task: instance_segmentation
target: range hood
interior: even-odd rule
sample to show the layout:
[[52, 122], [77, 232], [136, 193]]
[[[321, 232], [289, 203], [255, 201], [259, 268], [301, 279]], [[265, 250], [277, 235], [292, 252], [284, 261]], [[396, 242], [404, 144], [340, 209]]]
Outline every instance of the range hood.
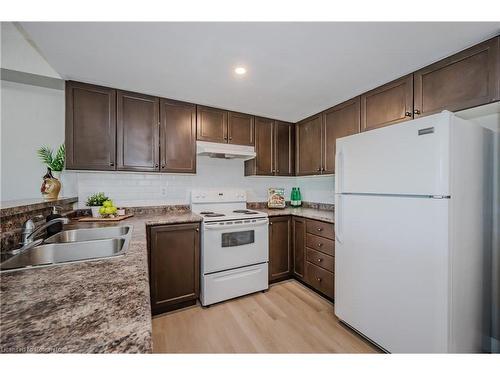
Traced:
[[203, 141], [197, 141], [197, 155], [203, 156], [207, 156], [213, 158], [238, 159], [248, 160], [255, 158], [256, 154], [253, 146], [246, 146], [230, 144], [209, 142]]

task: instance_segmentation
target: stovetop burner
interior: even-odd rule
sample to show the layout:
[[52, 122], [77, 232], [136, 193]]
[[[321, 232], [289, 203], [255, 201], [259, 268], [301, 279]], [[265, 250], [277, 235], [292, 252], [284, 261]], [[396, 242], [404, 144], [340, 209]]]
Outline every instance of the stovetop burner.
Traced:
[[202, 212], [199, 214], [201, 214], [206, 217], [222, 217], [226, 215], [221, 213], [210, 212], [206, 213]]
[[241, 209], [239, 210], [234, 210], [233, 213], [252, 214], [257, 214], [259, 213], [249, 210], [245, 209]]

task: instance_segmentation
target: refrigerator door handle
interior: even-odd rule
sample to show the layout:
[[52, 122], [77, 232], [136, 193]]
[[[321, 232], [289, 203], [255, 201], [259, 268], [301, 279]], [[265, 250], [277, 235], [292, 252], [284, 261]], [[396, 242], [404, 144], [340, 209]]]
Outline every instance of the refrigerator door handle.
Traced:
[[340, 194], [338, 194], [335, 209], [335, 236], [336, 240], [340, 243], [342, 243], [342, 206], [343, 196]]
[[335, 193], [339, 193], [343, 192], [343, 185], [344, 155], [341, 149], [337, 152], [336, 159], [336, 167], [335, 171], [336, 189]]

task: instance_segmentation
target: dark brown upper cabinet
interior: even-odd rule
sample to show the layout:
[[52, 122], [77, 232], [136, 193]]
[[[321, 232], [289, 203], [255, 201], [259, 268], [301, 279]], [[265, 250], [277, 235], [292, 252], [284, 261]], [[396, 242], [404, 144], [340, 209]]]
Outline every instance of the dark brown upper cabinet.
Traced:
[[276, 217], [271, 217], [269, 223], [269, 281], [271, 282], [278, 281], [289, 278], [291, 276], [293, 269], [293, 265], [291, 239], [291, 216], [278, 216]]
[[227, 143], [228, 139], [228, 129], [227, 125], [228, 123], [228, 115], [227, 111], [203, 106], [197, 106], [197, 139], [203, 141], [223, 143]]
[[256, 158], [246, 161], [245, 162], [245, 175], [274, 175], [274, 120], [257, 117], [255, 119], [255, 146]]
[[116, 91], [113, 89], [82, 83], [66, 81], [66, 125], [65, 134], [66, 156], [66, 169], [116, 170]]
[[414, 73], [415, 96], [414, 101], [415, 107], [414, 111], [415, 117], [423, 116], [446, 110], [455, 111], [489, 103], [500, 99], [500, 37], [496, 37], [424, 68]]
[[413, 75], [409, 75], [396, 80], [361, 95], [361, 131], [371, 130], [413, 119]]
[[322, 143], [321, 139], [322, 133], [322, 115], [318, 114], [296, 124], [296, 175], [310, 175], [321, 174], [322, 168]]
[[234, 112], [228, 112], [228, 132], [227, 130], [228, 138], [228, 143], [233, 144], [253, 146], [255, 144], [254, 129], [254, 116], [246, 114]]
[[159, 169], [159, 98], [130, 92], [117, 91], [117, 170], [140, 171], [158, 171]]
[[165, 99], [160, 99], [160, 152], [161, 156], [160, 167], [161, 172], [196, 173], [196, 106], [193, 104]]
[[280, 176], [292, 176], [295, 172], [295, 129], [293, 124], [280, 121], [275, 121], [274, 126], [274, 151], [274, 174]]
[[245, 162], [245, 175], [272, 175], [289, 176], [294, 174], [294, 136], [293, 132], [294, 128], [293, 124], [259, 117], [255, 117], [255, 147], [256, 157]]
[[356, 97], [323, 112], [322, 140], [323, 154], [322, 173], [331, 174], [335, 173], [335, 165], [336, 139], [361, 132], [360, 131], [360, 97]]
[[198, 223], [153, 226], [148, 228], [148, 254], [150, 294], [152, 313], [156, 314], [195, 304], [199, 294], [200, 280], [200, 236]]

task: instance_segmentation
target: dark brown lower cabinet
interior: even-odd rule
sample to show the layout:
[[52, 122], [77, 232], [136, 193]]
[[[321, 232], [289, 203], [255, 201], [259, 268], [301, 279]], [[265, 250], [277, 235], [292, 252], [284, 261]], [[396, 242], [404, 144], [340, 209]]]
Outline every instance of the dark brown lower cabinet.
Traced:
[[199, 295], [200, 281], [200, 228], [199, 223], [164, 225], [148, 227], [148, 253], [150, 293], [152, 313], [156, 314], [195, 304]]
[[293, 237], [293, 275], [297, 278], [301, 280], [304, 278], [305, 258], [305, 233], [306, 227], [304, 218], [293, 217], [292, 221]]
[[292, 273], [292, 265], [291, 226], [291, 216], [277, 216], [269, 218], [269, 282], [273, 282], [283, 280], [289, 278]]

